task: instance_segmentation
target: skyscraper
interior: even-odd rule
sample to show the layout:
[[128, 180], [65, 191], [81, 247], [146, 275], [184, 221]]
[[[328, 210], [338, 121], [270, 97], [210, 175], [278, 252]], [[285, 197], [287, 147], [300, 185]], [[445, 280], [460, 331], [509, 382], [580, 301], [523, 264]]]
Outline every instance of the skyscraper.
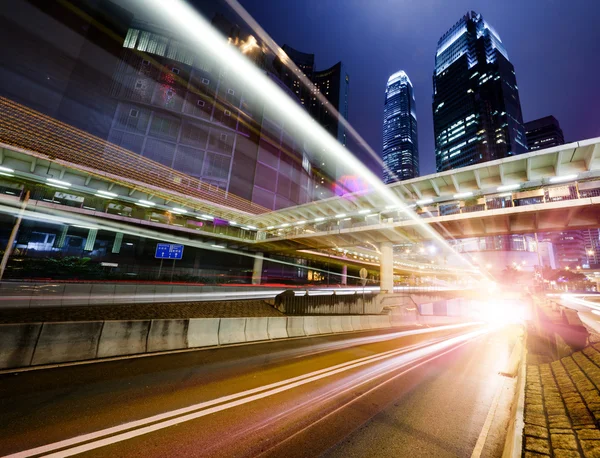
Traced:
[[280, 74], [280, 79], [292, 90], [314, 119], [318, 121], [324, 128], [342, 144], [346, 145], [346, 137], [345, 128], [337, 116], [333, 116], [327, 106], [319, 101], [316, 95], [317, 91], [323, 94], [329, 103], [339, 112], [341, 116], [347, 119], [348, 113], [349, 77], [341, 61], [326, 70], [316, 71], [314, 61], [314, 54], [304, 53], [284, 44], [282, 49], [287, 56], [313, 84], [313, 88], [305, 86], [293, 72], [278, 59], [274, 64]]
[[383, 149], [382, 158], [384, 163], [383, 182], [388, 183], [413, 178], [419, 176], [419, 163], [416, 110], [414, 92], [412, 84], [406, 73], [400, 70], [389, 77], [386, 88], [386, 94], [384, 108], [383, 135]]
[[526, 134], [528, 147], [529, 151], [533, 151], [552, 147], [562, 145], [565, 143], [563, 132], [557, 119], [553, 116], [548, 116], [525, 123], [524, 125]]
[[526, 139], [514, 67], [508, 59], [508, 54], [499, 36], [487, 22], [477, 12], [469, 12], [438, 40], [433, 79], [433, 98], [434, 126], [437, 172], [523, 153], [527, 151]]

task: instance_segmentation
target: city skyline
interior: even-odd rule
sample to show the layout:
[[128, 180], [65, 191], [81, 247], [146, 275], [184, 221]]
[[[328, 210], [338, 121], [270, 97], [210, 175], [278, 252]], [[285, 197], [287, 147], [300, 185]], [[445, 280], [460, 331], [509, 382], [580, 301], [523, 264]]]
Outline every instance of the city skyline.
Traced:
[[[517, 74], [524, 122], [552, 114], [560, 120], [567, 142], [600, 136], [600, 127], [593, 120], [594, 101], [600, 101], [600, 89], [595, 85], [593, 76], [600, 68], [595, 58], [594, 46], [600, 35], [594, 25], [600, 18], [600, 5], [592, 5], [581, 0], [568, 5], [555, 4], [552, 10], [514, 1], [508, 5], [485, 1], [459, 1], [451, 5], [426, 2], [417, 6], [394, 1], [387, 2], [385, 8], [363, 8], [359, 2], [330, 1], [323, 3], [310, 0], [301, 4], [293, 5], [243, 0], [242, 4], [263, 26], [280, 45], [285, 42], [304, 43], [299, 49], [308, 49], [318, 55], [318, 66], [328, 66], [338, 60], [344, 61], [353, 80], [353, 89], [350, 95], [350, 122], [376, 152], [381, 153], [383, 112], [381, 95], [389, 75], [401, 67], [409, 73], [418, 99], [421, 175], [435, 172], [431, 77], [437, 42], [440, 36], [468, 11], [474, 10], [483, 15], [501, 35]], [[405, 12], [401, 27], [393, 24], [397, 15], [388, 13], [393, 7]], [[559, 24], [571, 21], [578, 21], [577, 31]], [[539, 49], [552, 49], [551, 53], [541, 53]], [[379, 53], [373, 54], [368, 50], [376, 48]], [[444, 14], [438, 14], [443, 5]], [[359, 27], [366, 33], [357, 33]], [[294, 21], [302, 16], [304, 21]]]

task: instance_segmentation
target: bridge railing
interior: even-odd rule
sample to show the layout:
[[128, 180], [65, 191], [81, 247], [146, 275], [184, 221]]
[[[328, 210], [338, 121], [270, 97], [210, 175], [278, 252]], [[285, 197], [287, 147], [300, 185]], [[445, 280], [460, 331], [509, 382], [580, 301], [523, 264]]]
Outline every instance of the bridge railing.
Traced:
[[[524, 189], [510, 193], [499, 192], [481, 196], [477, 198], [457, 199], [420, 206], [414, 204], [416, 214], [423, 218], [481, 212], [505, 208], [519, 207], [600, 196], [600, 179], [579, 181], [562, 185], [549, 185]], [[263, 237], [266, 239], [297, 236], [307, 234], [330, 232], [353, 228], [372, 227], [412, 220], [411, 216], [402, 210], [384, 210], [376, 214], [372, 213], [366, 216], [361, 214], [352, 215], [340, 220], [333, 217], [324, 221], [312, 223], [306, 223], [296, 226], [292, 224], [286, 227], [267, 231]]]

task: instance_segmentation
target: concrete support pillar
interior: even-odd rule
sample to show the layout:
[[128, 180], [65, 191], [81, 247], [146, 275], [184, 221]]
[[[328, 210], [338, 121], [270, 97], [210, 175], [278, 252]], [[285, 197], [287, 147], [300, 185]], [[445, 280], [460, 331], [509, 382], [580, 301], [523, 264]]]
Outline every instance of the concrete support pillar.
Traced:
[[343, 265], [342, 267], [341, 282], [342, 285], [347, 285], [347, 265]]
[[380, 287], [382, 292], [386, 291], [392, 294], [394, 285], [393, 278], [393, 246], [391, 242], [382, 242], [380, 245]]
[[263, 253], [255, 253], [254, 263], [252, 277], [252, 285], [260, 285], [261, 282], [263, 263], [264, 258]]

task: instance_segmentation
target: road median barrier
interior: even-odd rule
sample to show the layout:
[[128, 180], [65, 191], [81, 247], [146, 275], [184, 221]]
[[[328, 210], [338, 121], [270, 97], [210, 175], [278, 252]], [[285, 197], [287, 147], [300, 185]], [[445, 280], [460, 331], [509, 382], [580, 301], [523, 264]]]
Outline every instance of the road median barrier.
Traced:
[[188, 334], [188, 319], [174, 320], [152, 320], [148, 336], [147, 347], [147, 352], [155, 352], [181, 349], [188, 348], [187, 336]]
[[287, 319], [287, 333], [289, 337], [301, 337], [307, 335], [305, 331], [304, 320], [305, 317], [301, 316], [288, 316]]
[[97, 355], [98, 358], [102, 358], [144, 353], [147, 349], [147, 343], [151, 322], [149, 319], [142, 321], [105, 321], [101, 332]]
[[289, 337], [287, 329], [288, 317], [268, 317], [268, 321], [267, 330], [269, 339], [280, 339]]
[[304, 326], [305, 334], [308, 335], [318, 335], [321, 333], [318, 326], [318, 318], [320, 317], [314, 316], [304, 316]]
[[246, 322], [245, 329], [245, 341], [248, 342], [264, 340], [269, 340], [268, 327], [268, 317], [262, 318], [245, 318]]
[[331, 316], [330, 321], [331, 332], [336, 333], [343, 332], [344, 330], [342, 326], [342, 316], [340, 315], [333, 315], [335, 316]]
[[102, 328], [104, 323], [101, 320], [96, 322], [74, 322], [52, 323], [44, 323], [41, 330], [35, 349], [31, 365], [37, 365], [50, 364], [95, 359], [97, 355], [98, 344]]
[[241, 343], [246, 341], [245, 329], [246, 323], [246, 318], [221, 318], [219, 333], [219, 344], [223, 345], [235, 343]]
[[318, 316], [317, 319], [317, 325], [319, 330], [319, 334], [328, 334], [333, 333], [331, 326], [331, 321], [332, 317], [330, 316]]
[[189, 319], [187, 340], [189, 348], [203, 347], [208, 346], [219, 346], [219, 334], [220, 318], [198, 318], [196, 319]]
[[343, 314], [340, 318], [341, 322], [341, 327], [343, 332], [347, 332], [354, 331], [354, 329], [352, 325], [352, 316], [344, 315]]
[[42, 323], [32, 323], [28, 324], [0, 324], [0, 369], [4, 369], [22, 367], [30, 365], [32, 360], [37, 341], [42, 327]]

